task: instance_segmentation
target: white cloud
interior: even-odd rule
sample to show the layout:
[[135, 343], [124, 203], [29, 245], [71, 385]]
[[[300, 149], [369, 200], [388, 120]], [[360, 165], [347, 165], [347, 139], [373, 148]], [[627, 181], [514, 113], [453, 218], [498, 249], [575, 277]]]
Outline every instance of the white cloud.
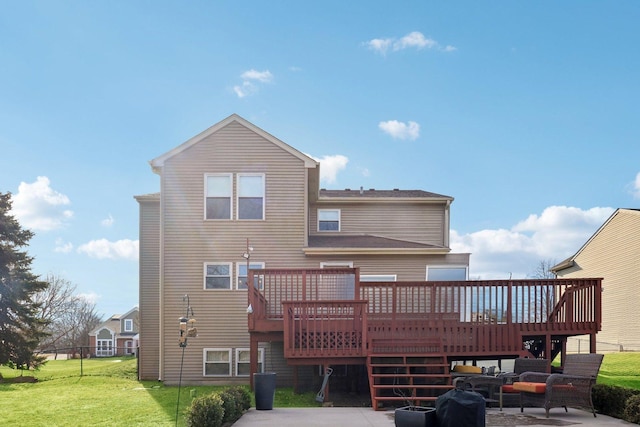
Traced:
[[56, 239], [54, 251], [58, 253], [67, 253], [71, 252], [73, 248], [73, 244], [69, 242], [64, 242], [64, 240], [60, 238]]
[[252, 69], [241, 74], [241, 78], [244, 80], [255, 80], [259, 81], [263, 83], [268, 83], [273, 80], [273, 76], [271, 72], [267, 70], [263, 71], [259, 71]]
[[408, 139], [413, 140], [418, 139], [420, 131], [420, 126], [417, 122], [409, 121], [408, 123], [400, 122], [396, 120], [390, 120], [388, 121], [379, 123], [378, 126], [382, 131], [390, 135], [395, 139], [400, 139], [404, 140]]
[[102, 259], [118, 259], [137, 260], [139, 256], [139, 241], [135, 241], [127, 239], [120, 240], [113, 242], [109, 241], [106, 239], [101, 239], [97, 240], [93, 240], [80, 246], [77, 250], [79, 253], [83, 253], [93, 258]]
[[634, 198], [639, 199], [640, 199], [640, 171], [636, 176], [634, 181], [631, 185], [631, 192]]
[[241, 85], [237, 85], [233, 87], [233, 89], [236, 94], [239, 98], [242, 98], [250, 95], [256, 92], [257, 92], [257, 87], [253, 84], [251, 82], [245, 81]]
[[401, 50], [412, 47], [415, 47], [419, 49], [437, 47], [438, 43], [434, 40], [426, 37], [420, 32], [415, 31], [408, 34], [403, 37], [398, 41], [394, 43], [394, 50]]
[[43, 176], [39, 176], [35, 182], [30, 184], [23, 182], [20, 183], [17, 194], [13, 195], [12, 200], [13, 205], [12, 211], [22, 226], [29, 229], [46, 231], [58, 229], [64, 226], [73, 215], [71, 210], [64, 208], [72, 203], [67, 196], [52, 189], [48, 177]]
[[375, 51], [384, 55], [389, 49], [393, 43], [393, 39], [388, 38], [386, 39], [373, 39], [365, 43], [370, 49]]
[[259, 89], [259, 86], [255, 83], [271, 83], [273, 80], [273, 75], [269, 70], [261, 71], [252, 69], [242, 73], [241, 75], [242, 83], [233, 87], [234, 91], [239, 98], [242, 98], [256, 93]]
[[89, 292], [91, 293], [80, 293], [76, 295], [77, 297], [86, 301], [90, 303], [96, 304], [101, 297], [102, 296], [94, 292]]
[[385, 55], [389, 50], [398, 51], [410, 48], [423, 49], [436, 49], [445, 52], [451, 52], [458, 49], [451, 45], [441, 46], [436, 40], [424, 36], [421, 32], [413, 31], [398, 39], [396, 38], [376, 38], [364, 43], [368, 48], [380, 54]]
[[106, 218], [101, 221], [101, 225], [105, 227], [109, 227], [112, 226], [115, 220], [111, 214], [109, 214], [107, 218]]
[[524, 278], [530, 275], [543, 259], [559, 262], [575, 254], [608, 218], [615, 211], [611, 207], [596, 207], [586, 210], [573, 207], [559, 206], [547, 207], [540, 215], [533, 214], [510, 229], [483, 230], [469, 234], [461, 235], [454, 230], [451, 231], [451, 247], [454, 252], [471, 253], [470, 268], [470, 277], [488, 280], [492, 279], [519, 278]]
[[342, 155], [327, 155], [321, 158], [317, 158], [313, 156], [309, 155], [311, 157], [316, 161], [320, 162], [320, 180], [330, 184], [335, 182], [337, 177], [338, 172], [345, 169], [347, 164], [349, 160], [346, 156]]

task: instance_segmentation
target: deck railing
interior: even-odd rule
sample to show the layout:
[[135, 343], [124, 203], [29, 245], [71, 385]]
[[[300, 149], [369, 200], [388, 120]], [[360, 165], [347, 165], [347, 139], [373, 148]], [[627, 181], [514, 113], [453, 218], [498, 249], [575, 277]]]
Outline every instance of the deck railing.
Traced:
[[[351, 310], [353, 318], [365, 321], [362, 333], [370, 339], [401, 340], [413, 339], [420, 340], [442, 338], [444, 351], [467, 353], [512, 353], [522, 349], [522, 337], [548, 334], [573, 335], [596, 333], [601, 328], [601, 279], [504, 280], [488, 281], [428, 282], [359, 282], [358, 269], [317, 269], [313, 270], [251, 270], [249, 300], [253, 313], [249, 319], [249, 331], [285, 331], [289, 334], [304, 330], [336, 331], [339, 326], [345, 331], [354, 330], [345, 323], [340, 324], [322, 316], [335, 310]], [[301, 355], [305, 352], [297, 346], [295, 336], [284, 337]]]
[[366, 357], [367, 329], [366, 301], [355, 301], [333, 300], [331, 301], [307, 301], [283, 302], [284, 315], [284, 348], [287, 357], [317, 357], [319, 353], [327, 357]]

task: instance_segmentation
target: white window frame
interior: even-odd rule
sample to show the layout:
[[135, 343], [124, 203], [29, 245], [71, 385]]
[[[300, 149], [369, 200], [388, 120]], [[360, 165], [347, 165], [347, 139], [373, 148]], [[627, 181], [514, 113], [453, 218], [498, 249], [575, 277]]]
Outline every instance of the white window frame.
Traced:
[[124, 332], [133, 332], [133, 319], [124, 319]]
[[[251, 349], [247, 348], [236, 348], [235, 355], [235, 372], [236, 376], [243, 377], [248, 377], [250, 374], [239, 374], [240, 357], [240, 352], [245, 352], [249, 353]], [[260, 347], [258, 349], [258, 373], [264, 373], [264, 348]], [[245, 364], [249, 365], [251, 363], [247, 361]]]
[[[430, 281], [451, 281], [464, 280], [464, 281], [468, 280], [468, 266], [464, 265], [426, 265], [426, 271], [425, 280]], [[464, 273], [465, 279], [455, 279], [433, 280], [429, 280], [429, 274], [430, 270], [465, 270], [465, 275]]]
[[353, 268], [353, 261], [329, 261], [327, 262], [321, 262], [320, 264], [320, 268], [338, 268], [342, 267], [347, 268]]
[[[203, 266], [203, 289], [209, 291], [224, 291], [233, 289], [232, 280], [233, 268], [232, 263], [228, 262], [205, 262]], [[211, 265], [223, 265], [228, 267], [229, 288], [207, 288], [207, 277], [226, 277], [228, 276], [214, 275], [208, 276], [207, 267]]]
[[[248, 287], [241, 287], [241, 278], [247, 277], [248, 280], [248, 276], [240, 276], [240, 269], [242, 268], [247, 269], [247, 263], [237, 263], [236, 268], [236, 285], [235, 290], [243, 290], [247, 291]], [[265, 269], [265, 262], [259, 262], [249, 261], [249, 269]], [[259, 282], [259, 289], [262, 290], [264, 286], [263, 281], [259, 279], [263, 277], [263, 275], [258, 276]]]
[[96, 339], [96, 350], [95, 352], [97, 357], [109, 357], [114, 355], [114, 339]]
[[[203, 369], [202, 373], [204, 377], [228, 377], [232, 375], [231, 368], [232, 370], [232, 358], [231, 360], [232, 353], [232, 348], [203, 348]], [[209, 352], [223, 352], [221, 353], [227, 352], [228, 362], [227, 360], [228, 370], [226, 374], [206, 374], [206, 368], [208, 363], [223, 365], [225, 363], [219, 362], [207, 362], [207, 353]]]
[[134, 348], [133, 344], [134, 344], [133, 340], [128, 340], [124, 342], [125, 349], [124, 352], [127, 356], [128, 355], [134, 354]]
[[[234, 204], [233, 203], [233, 174], [229, 173], [211, 173], [205, 174], [204, 181], [204, 219], [207, 220], [217, 221], [226, 220], [231, 220], [233, 217]], [[210, 177], [227, 177], [229, 180], [228, 199], [229, 197], [229, 218], [207, 218], [207, 200], [209, 196], [208, 183]]]
[[[341, 230], [341, 209], [318, 209], [317, 212], [317, 231], [320, 232], [329, 232], [327, 233], [336, 232], [340, 232]], [[321, 213], [325, 213], [323, 212], [333, 212], [337, 213], [337, 220], [338, 226], [337, 230], [322, 230], [320, 226], [320, 225], [323, 220], [321, 220]], [[327, 221], [329, 220], [325, 220], [323, 221]]]
[[360, 277], [360, 282], [393, 282], [397, 281], [397, 275], [393, 274], [371, 274], [365, 275], [361, 274]]
[[[266, 181], [264, 173], [239, 173], [235, 176], [237, 181], [236, 184], [237, 189], [236, 196], [236, 219], [240, 221], [263, 220], [265, 219], [266, 199]], [[241, 179], [244, 177], [260, 177], [262, 182], [261, 194], [262, 202], [262, 211], [261, 218], [240, 218], [241, 211], [240, 206], [240, 202], [242, 190], [241, 185]]]

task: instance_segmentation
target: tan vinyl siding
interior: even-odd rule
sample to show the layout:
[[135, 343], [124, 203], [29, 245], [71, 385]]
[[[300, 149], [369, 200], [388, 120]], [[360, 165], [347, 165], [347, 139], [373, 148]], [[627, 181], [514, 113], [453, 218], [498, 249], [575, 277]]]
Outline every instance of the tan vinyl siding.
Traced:
[[[183, 379], [187, 381], [217, 381], [203, 375], [203, 348], [249, 348], [246, 313], [247, 295], [245, 290], [204, 290], [204, 262], [232, 262], [232, 282], [234, 286], [237, 264], [245, 262], [241, 256], [246, 249], [246, 239], [250, 238], [253, 249], [251, 261], [264, 262], [267, 269], [300, 264], [303, 259], [302, 249], [305, 236], [305, 167], [302, 161], [237, 123], [232, 123], [170, 159], [164, 165], [162, 179], [164, 239], [163, 271], [164, 277], [164, 319], [165, 353], [164, 380], [169, 384], [177, 381], [181, 351], [177, 339], [178, 318], [184, 314], [186, 305], [181, 299], [188, 293], [198, 326], [198, 337], [190, 339], [185, 354]], [[265, 177], [265, 220], [204, 220], [205, 173], [232, 173], [234, 178], [233, 199], [233, 218], [236, 218], [237, 173], [262, 173]], [[237, 380], [247, 381], [246, 377]]]
[[444, 246], [445, 226], [445, 204], [436, 204], [402, 203], [395, 201], [391, 203], [346, 203], [317, 204], [311, 207], [310, 212], [309, 231], [310, 235], [326, 235], [336, 232], [318, 232], [317, 215], [318, 209], [340, 209], [341, 213], [339, 234], [368, 234], [428, 244]]
[[140, 233], [139, 240], [140, 260], [139, 283], [139, 315], [133, 330], [140, 331], [139, 369], [139, 378], [143, 380], [155, 380], [159, 379], [160, 341], [160, 289], [159, 285], [160, 261], [160, 220], [159, 197], [150, 200], [141, 196], [138, 200], [140, 204]]
[[[602, 307], [603, 311], [602, 331], [597, 334], [597, 351], [618, 350], [640, 350], [640, 317], [628, 315], [637, 311], [637, 303], [640, 299], [640, 212], [632, 210], [619, 210], [603, 228], [588, 242], [575, 259], [575, 266], [561, 272], [561, 277], [573, 278], [584, 277], [603, 277]], [[581, 342], [582, 349], [588, 349], [588, 343]]]

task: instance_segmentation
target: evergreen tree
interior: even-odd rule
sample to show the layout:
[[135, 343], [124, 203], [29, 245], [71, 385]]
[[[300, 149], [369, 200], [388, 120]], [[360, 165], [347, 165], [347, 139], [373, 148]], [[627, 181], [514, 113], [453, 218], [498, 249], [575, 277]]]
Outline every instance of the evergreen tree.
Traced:
[[31, 265], [33, 258], [29, 256], [24, 248], [33, 236], [32, 231], [22, 229], [19, 223], [10, 213], [12, 205], [11, 198], [11, 193], [0, 193], [0, 364], [22, 369], [39, 366], [43, 361], [43, 357], [35, 355], [35, 351], [40, 341], [45, 335], [43, 322], [38, 318], [38, 305], [33, 298], [36, 293], [46, 289], [48, 283], [40, 280], [31, 271]]

